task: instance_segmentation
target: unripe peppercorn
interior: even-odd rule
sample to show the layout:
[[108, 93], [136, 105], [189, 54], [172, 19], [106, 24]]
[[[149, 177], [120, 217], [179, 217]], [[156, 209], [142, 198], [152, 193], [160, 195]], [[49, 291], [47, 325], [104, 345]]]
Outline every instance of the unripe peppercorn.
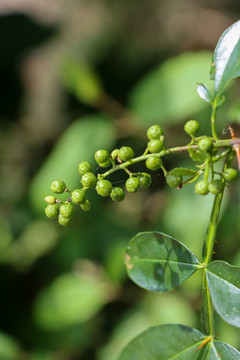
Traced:
[[205, 180], [201, 180], [197, 182], [195, 186], [195, 191], [197, 194], [204, 195], [208, 194], [209, 190], [208, 189], [208, 182]]
[[55, 204], [56, 200], [57, 199], [53, 196], [47, 196], [43, 199], [45, 200], [47, 204], [51, 205]]
[[68, 226], [72, 221], [72, 217], [65, 217], [60, 214], [59, 213], [58, 220], [59, 224], [63, 226]]
[[111, 164], [111, 160], [109, 157], [108, 161], [107, 161], [103, 163], [99, 163], [99, 166], [103, 168], [109, 167]]
[[159, 139], [160, 136], [163, 135], [163, 129], [158, 125], [154, 125], [150, 127], [147, 131], [147, 137], [150, 139], [148, 140]]
[[120, 202], [120, 201], [124, 200], [125, 195], [124, 190], [120, 187], [114, 187], [111, 192], [110, 195], [111, 199], [114, 201]]
[[213, 145], [212, 140], [208, 137], [204, 137], [199, 141], [198, 146], [199, 150], [200, 150], [204, 152], [210, 153], [213, 147]]
[[66, 188], [66, 186], [64, 182], [60, 180], [56, 180], [52, 182], [51, 186], [51, 190], [55, 193], [56, 193], [60, 194], [64, 192]]
[[45, 212], [46, 216], [52, 219], [57, 218], [57, 217], [59, 213], [59, 206], [56, 204], [52, 205], [49, 205], [45, 208]]
[[132, 148], [130, 147], [124, 146], [120, 148], [118, 153], [118, 157], [121, 161], [125, 162], [131, 160], [134, 156], [134, 152]]
[[137, 192], [139, 190], [140, 186], [140, 181], [138, 177], [129, 177], [131, 178], [127, 179], [125, 186], [126, 184], [126, 190], [129, 192]]
[[168, 173], [166, 177], [166, 181], [168, 185], [172, 188], [178, 188], [182, 183], [182, 176], [176, 175], [174, 175], [170, 173]]
[[158, 157], [154, 155], [153, 155], [149, 157], [148, 157], [146, 161], [146, 167], [149, 169], [154, 171], [159, 169], [162, 165], [162, 160]]
[[140, 188], [147, 188], [151, 185], [152, 181], [151, 175], [147, 173], [142, 173], [139, 177], [140, 184]]
[[228, 168], [224, 170], [223, 174], [222, 174], [225, 180], [229, 182], [231, 182], [237, 179], [238, 177], [238, 171], [236, 169], [230, 168]]
[[209, 183], [208, 188], [209, 192], [210, 192], [215, 195], [218, 194], [223, 191], [224, 186], [223, 182], [219, 179], [215, 179], [217, 180], [213, 180]]
[[84, 203], [86, 199], [86, 195], [84, 190], [80, 189], [76, 189], [72, 192], [71, 196], [72, 202], [78, 204]]
[[198, 134], [200, 129], [200, 124], [195, 120], [191, 120], [189, 121], [184, 125], [184, 129], [187, 134], [189, 135], [193, 135], [193, 136]]
[[149, 151], [152, 153], [156, 153], [160, 152], [163, 148], [163, 141], [159, 139], [153, 139], [148, 142], [148, 146], [147, 146]]
[[73, 212], [73, 206], [71, 204], [67, 203], [68, 204], [62, 204], [59, 209], [59, 211], [60, 215], [61, 215], [66, 218], [68, 218], [72, 216]]
[[96, 188], [97, 193], [102, 196], [105, 197], [109, 196], [111, 192], [113, 187], [112, 186], [111, 182], [107, 180], [102, 179], [97, 181]]
[[85, 161], [83, 162], [81, 162], [78, 167], [79, 173], [80, 175], [84, 175], [85, 173], [93, 171], [92, 170], [92, 168], [89, 162]]
[[96, 176], [93, 173], [89, 172], [87, 173], [85, 173], [82, 177], [81, 182], [83, 186], [83, 187], [88, 188], [94, 188], [96, 184], [97, 180]]
[[81, 207], [83, 211], [89, 211], [91, 208], [91, 202], [90, 204], [89, 200], [86, 200], [84, 203], [80, 204], [80, 208]]
[[101, 163], [105, 163], [109, 161], [110, 156], [109, 152], [106, 150], [98, 150], [95, 154], [95, 158], [96, 162], [100, 165]]
[[111, 152], [111, 156], [113, 160], [114, 159], [118, 156], [119, 150], [120, 149], [115, 149]]

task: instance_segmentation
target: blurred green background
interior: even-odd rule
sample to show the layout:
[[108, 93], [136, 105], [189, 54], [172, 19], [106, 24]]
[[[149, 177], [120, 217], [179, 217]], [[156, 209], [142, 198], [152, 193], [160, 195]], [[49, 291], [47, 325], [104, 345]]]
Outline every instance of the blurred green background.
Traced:
[[[213, 199], [212, 195], [205, 197], [195, 196], [192, 185], [179, 190], [168, 190], [161, 172], [154, 173], [151, 189], [128, 195], [123, 203], [116, 204], [91, 192], [92, 211], [85, 213], [77, 210], [70, 228], [63, 228], [44, 216], [44, 196], [51, 194], [50, 183], [56, 179], [64, 179], [70, 189], [79, 186], [78, 163], [85, 160], [92, 162], [95, 172], [100, 171], [93, 162], [94, 152], [100, 148], [111, 150], [124, 144], [132, 146], [137, 154], [141, 154], [147, 144], [146, 131], [151, 124], [158, 123], [164, 127], [167, 146], [184, 145], [188, 139], [182, 128], [185, 122], [193, 118], [200, 121], [202, 133], [209, 133], [209, 108], [197, 95], [195, 82], [203, 82], [211, 86], [208, 74], [213, 50], [222, 32], [235, 21], [239, 19], [240, 7], [238, 0], [203, 1], [177, 0], [54, 0], [50, 1], [14, 0], [0, 0], [0, 127], [0, 182], [1, 186], [0, 227], [0, 360], [115, 360], [122, 347], [134, 336], [149, 326], [164, 323], [181, 323], [201, 329], [199, 318], [201, 303], [201, 273], [195, 275], [175, 291], [161, 295], [144, 292], [128, 280], [123, 263], [124, 248], [131, 237], [139, 231], [154, 230], [165, 232], [183, 242], [199, 256]], [[240, 266], [239, 183], [227, 190], [220, 222], [215, 257]], [[228, 137], [227, 127], [230, 123], [240, 136], [240, 81], [233, 81], [225, 91], [227, 99], [218, 114], [218, 131]], [[216, 315], [216, 331], [218, 338], [240, 349], [240, 331], [226, 324]], [[165, 159], [166, 169], [190, 164], [185, 153]], [[124, 184], [124, 174], [119, 173], [112, 179], [115, 184]]]

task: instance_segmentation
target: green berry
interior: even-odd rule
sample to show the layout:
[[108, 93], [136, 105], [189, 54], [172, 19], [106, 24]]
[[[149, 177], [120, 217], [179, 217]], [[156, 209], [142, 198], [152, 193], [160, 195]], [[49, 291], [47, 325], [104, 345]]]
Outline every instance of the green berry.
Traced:
[[80, 175], [84, 175], [85, 173], [93, 171], [92, 170], [92, 168], [89, 162], [85, 161], [83, 162], [81, 162], [78, 167], [79, 173]]
[[139, 176], [140, 184], [140, 188], [147, 188], [151, 185], [152, 181], [151, 175], [147, 173], [143, 173]]
[[147, 131], [147, 137], [151, 140], [155, 139], [159, 139], [159, 138], [163, 133], [163, 129], [158, 125], [154, 125], [150, 127]]
[[187, 122], [184, 127], [185, 132], [189, 135], [193, 135], [193, 136], [198, 134], [200, 129], [200, 125], [197, 121], [193, 120], [191, 120]]
[[195, 192], [198, 194], [202, 195], [206, 195], [208, 192], [208, 182], [205, 180], [201, 180], [197, 182], [195, 186]]
[[228, 168], [224, 170], [223, 174], [222, 174], [225, 180], [229, 182], [231, 182], [237, 179], [238, 177], [238, 171], [236, 169], [230, 168]]
[[108, 151], [106, 150], [98, 150], [95, 154], [95, 158], [96, 162], [100, 165], [102, 162], [102, 164], [108, 162], [108, 161], [110, 157], [110, 155]]
[[43, 199], [45, 200], [47, 204], [51, 205], [55, 204], [56, 200], [57, 199], [53, 196], [47, 196]]
[[83, 187], [88, 188], [94, 188], [96, 184], [97, 180], [96, 176], [93, 173], [89, 172], [87, 173], [85, 173], [82, 177], [81, 182], [83, 186]]
[[58, 220], [59, 224], [63, 226], [68, 226], [72, 221], [72, 217], [65, 217], [60, 214], [59, 213]]
[[182, 176], [176, 175], [174, 175], [170, 173], [168, 173], [166, 177], [166, 181], [168, 185], [172, 188], [179, 188], [177, 187], [181, 186], [182, 182]]
[[114, 201], [120, 202], [120, 201], [124, 200], [125, 194], [123, 189], [119, 187], [114, 187], [111, 192], [110, 195], [111, 199]]
[[139, 190], [140, 186], [140, 181], [138, 177], [129, 177], [131, 178], [127, 179], [126, 184], [126, 190], [129, 192], [137, 192]]
[[86, 199], [86, 195], [84, 190], [80, 189], [76, 189], [72, 192], [71, 196], [72, 202], [78, 204], [84, 203]]
[[89, 200], [86, 200], [84, 203], [80, 204], [81, 207], [83, 211], [89, 211], [91, 207], [91, 202], [90, 204]]
[[148, 142], [148, 146], [147, 146], [149, 151], [152, 153], [156, 153], [160, 152], [163, 148], [163, 141], [159, 139], [153, 139]]
[[146, 161], [146, 167], [149, 169], [154, 171], [159, 169], [162, 165], [162, 160], [158, 157], [154, 155], [153, 155], [149, 157], [148, 157]]
[[107, 161], [103, 163], [99, 163], [99, 166], [103, 168], [109, 167], [111, 164], [111, 160], [109, 157], [108, 161]]
[[215, 195], [218, 194], [223, 191], [224, 186], [223, 182], [219, 179], [218, 179], [211, 181], [208, 186], [208, 188], [209, 192], [210, 192]]
[[102, 180], [97, 181], [96, 188], [97, 193], [102, 196], [105, 197], [109, 196], [112, 190], [112, 185], [110, 181], [102, 179]]
[[57, 217], [59, 213], [59, 206], [56, 204], [52, 205], [48, 205], [45, 209], [45, 212], [46, 216], [53, 219], [53, 218], [57, 218]]
[[118, 156], [119, 150], [120, 149], [114, 149], [111, 154], [111, 158], [114, 159]]
[[134, 156], [134, 152], [132, 148], [130, 147], [124, 146], [120, 148], [118, 154], [119, 159], [124, 162], [131, 160]]
[[66, 186], [64, 182], [59, 180], [55, 180], [57, 181], [53, 181], [51, 185], [51, 190], [55, 193], [56, 193], [60, 194], [64, 192], [66, 188]]
[[204, 152], [210, 153], [213, 147], [213, 144], [211, 138], [207, 137], [204, 137], [199, 141], [198, 146], [199, 150], [203, 151]]
[[72, 216], [73, 212], [73, 206], [69, 203], [65, 203], [67, 204], [62, 204], [60, 207], [59, 211], [62, 216], [66, 218], [68, 218]]

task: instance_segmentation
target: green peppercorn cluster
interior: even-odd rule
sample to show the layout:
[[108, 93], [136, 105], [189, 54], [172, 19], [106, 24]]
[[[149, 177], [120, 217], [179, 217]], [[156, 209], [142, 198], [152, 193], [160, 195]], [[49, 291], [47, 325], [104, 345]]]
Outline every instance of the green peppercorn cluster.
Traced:
[[[205, 136], [197, 136], [200, 130], [200, 126], [198, 122], [194, 120], [190, 120], [184, 126], [184, 130], [191, 138], [191, 142], [185, 147], [179, 149], [179, 151], [188, 150], [190, 156], [194, 162], [198, 163], [195, 167], [195, 169], [177, 168], [167, 171], [162, 160], [163, 156], [170, 154], [175, 150], [165, 148], [163, 130], [160, 125], [153, 125], [147, 131], [147, 135], [148, 141], [144, 153], [136, 158], [133, 148], [127, 146], [123, 146], [110, 152], [104, 149], [97, 150], [94, 157], [97, 165], [94, 173], [91, 165], [88, 161], [84, 161], [79, 164], [78, 168], [80, 176], [80, 187], [70, 191], [62, 180], [56, 180], [52, 182], [51, 189], [55, 195], [57, 194], [68, 193], [68, 197], [66, 201], [61, 200], [52, 195], [47, 196], [45, 199], [47, 206], [45, 210], [47, 217], [54, 219], [58, 219], [59, 224], [65, 226], [71, 223], [75, 206], [79, 206], [84, 211], [90, 210], [91, 204], [87, 196], [88, 190], [95, 190], [97, 194], [103, 197], [109, 197], [115, 202], [119, 202], [125, 199], [125, 190], [130, 193], [134, 193], [141, 189], [148, 188], [152, 182], [152, 178], [150, 174], [146, 172], [141, 172], [135, 173], [131, 171], [131, 165], [141, 161], [145, 161], [145, 165], [148, 170], [155, 171], [162, 170], [165, 177], [167, 185], [171, 188], [175, 188], [179, 189], [186, 185], [195, 181], [195, 192], [201, 195], [205, 195], [209, 193], [216, 195], [222, 192], [226, 184], [235, 180], [238, 176], [238, 171], [230, 167], [231, 163], [234, 158], [234, 151], [230, 148], [224, 153], [219, 152], [213, 138]], [[114, 172], [119, 170], [125, 171], [128, 175], [124, 188], [113, 185], [110, 179], [110, 175]], [[223, 172], [215, 171], [215, 163], [224, 158]], [[95, 174], [99, 168], [103, 169], [104, 173]]]

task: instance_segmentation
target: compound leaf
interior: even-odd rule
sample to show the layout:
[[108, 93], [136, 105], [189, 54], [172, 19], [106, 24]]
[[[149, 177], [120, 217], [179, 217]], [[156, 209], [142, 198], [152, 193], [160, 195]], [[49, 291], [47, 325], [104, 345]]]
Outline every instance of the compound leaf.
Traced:
[[219, 40], [214, 53], [214, 60], [211, 68], [215, 70], [215, 94], [216, 98], [220, 95], [224, 87], [229, 80], [236, 77], [240, 76], [240, 21], [238, 21], [226, 29]]
[[215, 261], [208, 264], [207, 269], [207, 279], [212, 300], [216, 310], [219, 315], [228, 323], [237, 327], [240, 327], [240, 267], [232, 266], [225, 262], [221, 261]]
[[125, 254], [126, 258], [126, 267], [130, 278], [139, 286], [151, 291], [162, 292], [168, 291], [174, 289], [195, 272], [199, 267], [199, 262], [196, 256], [186, 247], [184, 245], [168, 235], [158, 232], [144, 232], [136, 235], [130, 242]]
[[219, 341], [210, 341], [205, 344], [207, 337], [196, 329], [184, 325], [174, 324], [167, 324], [150, 328], [139, 335], [129, 343], [119, 356], [118, 360], [176, 360], [201, 360], [205, 359], [212, 360], [238, 360], [240, 353], [229, 345]]

